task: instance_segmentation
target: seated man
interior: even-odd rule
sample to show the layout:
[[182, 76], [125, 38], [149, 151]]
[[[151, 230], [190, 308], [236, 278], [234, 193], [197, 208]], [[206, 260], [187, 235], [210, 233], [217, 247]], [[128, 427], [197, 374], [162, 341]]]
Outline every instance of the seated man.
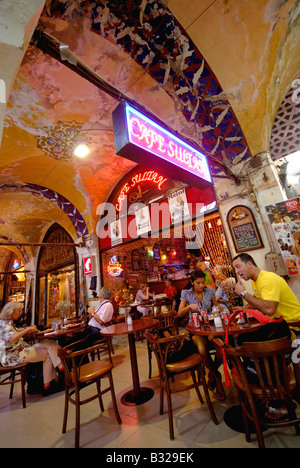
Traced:
[[[287, 323], [300, 321], [300, 304], [296, 296], [283, 278], [272, 272], [261, 270], [256, 264], [253, 258], [244, 252], [235, 257], [232, 262], [233, 267], [237, 275], [245, 281], [251, 280], [254, 295], [247, 292], [240, 278], [235, 287], [235, 292], [248, 302], [249, 308], [255, 309], [270, 317], [279, 317], [283, 316]], [[297, 327], [292, 327], [296, 335], [300, 338], [300, 329]]]
[[113, 306], [110, 301], [111, 294], [111, 290], [103, 286], [99, 294], [100, 304], [96, 311], [94, 307], [89, 307], [88, 311], [90, 318], [85, 333], [86, 347], [92, 346], [94, 342], [101, 338], [100, 331], [103, 328], [107, 326], [113, 317]]

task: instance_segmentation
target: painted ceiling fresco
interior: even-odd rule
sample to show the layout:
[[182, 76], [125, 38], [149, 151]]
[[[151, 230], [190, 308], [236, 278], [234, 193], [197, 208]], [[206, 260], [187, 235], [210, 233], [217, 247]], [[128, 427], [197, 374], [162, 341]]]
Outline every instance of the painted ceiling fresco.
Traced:
[[[112, 112], [118, 104], [115, 99], [65, 66], [69, 50], [92, 71], [113, 85], [184, 137], [195, 142], [210, 159], [212, 174], [220, 174], [222, 164], [233, 171], [240, 172], [244, 161], [269, 148], [271, 131], [278, 107], [299, 70], [299, 4], [294, 0], [263, 0], [247, 2], [243, 0], [96, 0], [47, 0], [37, 28], [48, 33], [61, 43], [61, 63], [30, 44], [12, 87], [6, 111], [0, 153], [0, 238], [6, 237], [17, 242], [40, 242], [53, 222], [61, 223], [74, 239], [95, 232], [97, 206], [107, 200], [115, 187], [136, 164], [116, 155], [114, 149]], [[78, 142], [87, 143], [92, 151], [86, 159], [73, 157], [73, 149]], [[31, 256], [33, 251], [27, 247], [23, 255]]]

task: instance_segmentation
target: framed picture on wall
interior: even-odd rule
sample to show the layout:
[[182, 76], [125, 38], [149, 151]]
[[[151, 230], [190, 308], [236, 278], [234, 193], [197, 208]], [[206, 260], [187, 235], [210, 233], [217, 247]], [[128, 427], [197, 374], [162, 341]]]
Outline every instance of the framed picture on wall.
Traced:
[[239, 205], [232, 208], [229, 212], [227, 216], [227, 220], [236, 251], [240, 253], [262, 248], [264, 247], [259, 231], [258, 231], [256, 222], [252, 212], [247, 206]]

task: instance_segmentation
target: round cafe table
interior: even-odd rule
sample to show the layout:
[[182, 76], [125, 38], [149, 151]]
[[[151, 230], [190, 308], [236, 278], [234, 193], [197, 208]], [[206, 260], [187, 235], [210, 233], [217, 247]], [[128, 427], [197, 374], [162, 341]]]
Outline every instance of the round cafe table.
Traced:
[[131, 367], [132, 371], [133, 389], [125, 393], [121, 398], [121, 403], [127, 406], [136, 406], [144, 403], [150, 400], [154, 396], [154, 392], [152, 388], [140, 386], [135, 341], [135, 333], [139, 332], [157, 325], [159, 320], [151, 317], [145, 317], [138, 320], [134, 320], [131, 326], [129, 326], [124, 322], [117, 323], [101, 330], [101, 334], [104, 336], [128, 335], [129, 348], [130, 352]]
[[[226, 330], [226, 326], [222, 321], [222, 327], [216, 328], [213, 322], [206, 325], [202, 325], [198, 328], [195, 328], [192, 323], [188, 323], [186, 326], [187, 331], [192, 334], [200, 336], [225, 336]], [[246, 324], [241, 324], [234, 322], [229, 328], [229, 335], [237, 335], [252, 332], [258, 330], [262, 326], [260, 322], [255, 321], [251, 321]]]

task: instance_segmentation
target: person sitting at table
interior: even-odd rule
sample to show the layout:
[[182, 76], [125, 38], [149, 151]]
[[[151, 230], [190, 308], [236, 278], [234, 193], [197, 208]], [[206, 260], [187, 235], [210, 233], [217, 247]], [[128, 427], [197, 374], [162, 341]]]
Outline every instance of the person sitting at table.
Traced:
[[[239, 279], [235, 286], [235, 292], [247, 302], [246, 308], [250, 308], [255, 309], [270, 317], [279, 317], [283, 316], [287, 323], [300, 321], [300, 303], [296, 296], [283, 278], [275, 273], [263, 270], [259, 268], [252, 257], [248, 253], [243, 253], [236, 256], [232, 261], [233, 267]], [[251, 283], [254, 294], [248, 293], [241, 279], [245, 281], [251, 280]], [[292, 326], [290, 328], [294, 331], [295, 335], [300, 339], [300, 327]]]
[[[212, 287], [215, 291], [216, 289], [215, 281], [212, 275], [208, 269], [205, 261], [203, 257], [200, 257], [197, 261], [195, 267], [197, 271], [203, 271], [203, 272], [205, 275], [205, 282], [206, 286]], [[192, 285], [190, 280], [184, 288], [185, 289], [189, 289], [193, 286]]]
[[60, 359], [57, 354], [57, 343], [52, 340], [47, 340], [31, 345], [22, 338], [28, 335], [33, 335], [37, 330], [36, 326], [34, 325], [18, 330], [13, 323], [19, 319], [23, 308], [23, 304], [19, 302], [9, 302], [3, 308], [0, 315], [0, 342], [3, 341], [3, 347], [1, 347], [0, 360], [1, 364], [8, 367], [24, 363], [32, 363], [43, 362], [43, 368], [44, 396], [52, 393], [57, 390], [55, 384], [58, 378], [58, 373], [63, 373], [63, 366]]
[[89, 307], [88, 310], [90, 320], [89, 321], [84, 334], [85, 343], [86, 347], [92, 346], [94, 342], [101, 339], [100, 330], [107, 326], [112, 320], [114, 311], [112, 303], [110, 301], [111, 295], [111, 291], [109, 288], [103, 287], [100, 291], [99, 295], [100, 303], [99, 307], [95, 311], [95, 307]]
[[[140, 283], [139, 289], [134, 300], [138, 303], [142, 304], [148, 302], [150, 297], [151, 297], [153, 298], [153, 294], [149, 292], [149, 286], [145, 283]], [[137, 305], [137, 310], [144, 316], [149, 315], [149, 313], [150, 309], [142, 305], [138, 306]]]
[[[178, 316], [182, 317], [189, 313], [189, 322], [192, 322], [192, 313], [205, 310], [210, 314], [212, 309], [212, 305], [218, 305], [215, 296], [215, 290], [205, 285], [205, 273], [201, 270], [196, 270], [191, 275], [190, 279], [192, 286], [191, 288], [182, 290]], [[216, 389], [216, 396], [219, 401], [224, 401], [226, 397], [222, 382], [221, 375], [218, 369], [222, 362], [222, 355], [220, 349], [216, 349], [216, 353], [214, 362], [209, 352], [211, 348], [215, 349], [210, 341], [209, 341], [207, 336], [201, 336], [195, 335], [191, 338], [197, 347], [198, 351], [202, 358], [205, 366], [209, 370], [208, 382], [208, 386], [210, 390]]]
[[173, 285], [171, 280], [166, 278], [165, 283], [166, 288], [164, 289], [164, 293], [170, 301], [174, 310], [178, 310], [180, 302], [180, 295], [178, 292], [177, 288], [174, 286]]
[[[268, 316], [274, 318], [282, 316], [288, 324], [292, 322], [300, 322], [300, 303], [296, 296], [283, 278], [272, 272], [261, 270], [257, 265], [253, 258], [247, 253], [243, 253], [236, 256], [232, 261], [233, 267], [239, 279], [235, 287], [235, 292], [247, 302], [246, 308], [255, 309]], [[285, 417], [285, 409], [275, 405], [275, 407], [269, 407], [265, 413], [265, 417], [270, 420], [279, 420]], [[292, 342], [296, 337], [300, 339], [300, 327], [290, 325], [290, 329], [292, 333]], [[254, 294], [248, 293], [241, 279], [245, 281], [251, 280], [251, 283]], [[260, 331], [251, 333], [251, 337], [250, 341], [261, 341]]]

